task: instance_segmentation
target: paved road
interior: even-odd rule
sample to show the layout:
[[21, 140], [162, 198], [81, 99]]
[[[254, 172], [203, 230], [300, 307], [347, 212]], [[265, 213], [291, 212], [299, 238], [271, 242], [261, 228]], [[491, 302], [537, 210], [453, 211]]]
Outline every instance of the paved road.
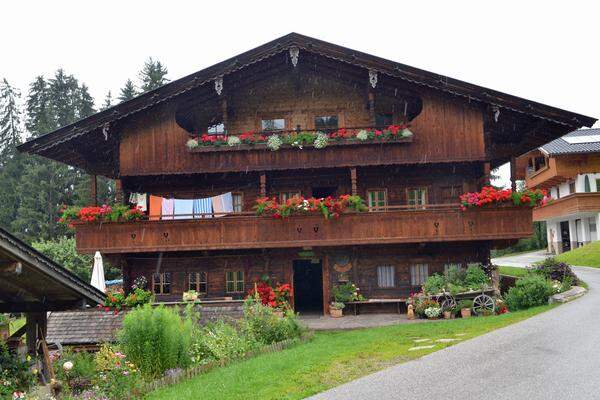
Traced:
[[577, 268], [578, 275], [590, 285], [590, 292], [581, 298], [527, 320], [461, 343], [410, 362], [404, 363], [364, 377], [318, 395], [313, 399], [424, 399], [447, 400], [514, 399], [541, 400], [600, 399], [600, 269]]
[[494, 258], [491, 260], [493, 264], [502, 266], [525, 267], [529, 266], [532, 264], [543, 260], [549, 256], [545, 249], [536, 251], [514, 255], [506, 256], [504, 257]]

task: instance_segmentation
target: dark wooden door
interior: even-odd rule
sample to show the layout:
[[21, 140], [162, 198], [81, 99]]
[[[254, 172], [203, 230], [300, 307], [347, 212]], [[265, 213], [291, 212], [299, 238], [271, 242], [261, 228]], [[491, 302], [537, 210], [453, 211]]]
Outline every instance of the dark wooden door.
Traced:
[[294, 278], [294, 301], [295, 311], [302, 313], [322, 313], [323, 307], [323, 282], [322, 262], [314, 263], [309, 260], [296, 260], [293, 262]]
[[560, 223], [561, 232], [562, 250], [564, 252], [571, 250], [570, 233], [569, 227], [569, 223], [568, 221], [564, 221]]

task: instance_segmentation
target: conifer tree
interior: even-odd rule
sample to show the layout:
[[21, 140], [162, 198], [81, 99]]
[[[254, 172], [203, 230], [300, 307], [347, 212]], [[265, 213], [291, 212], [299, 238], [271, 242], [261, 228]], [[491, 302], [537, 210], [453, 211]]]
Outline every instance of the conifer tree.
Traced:
[[166, 77], [168, 70], [161, 62], [150, 57], [144, 64], [142, 71], [140, 71], [139, 78], [141, 82], [141, 88], [143, 92], [147, 92], [155, 89], [163, 85], [169, 81]]
[[18, 101], [20, 97], [19, 91], [11, 86], [5, 78], [0, 83], [0, 166], [4, 165], [15, 153], [15, 147], [20, 144], [22, 140], [21, 135], [21, 112], [19, 108]]
[[112, 103], [113, 101], [111, 91], [109, 90], [104, 100], [104, 102], [100, 110], [102, 111], [112, 107], [113, 104]]
[[121, 102], [127, 101], [137, 96], [137, 92], [135, 87], [131, 79], [128, 79], [125, 84], [125, 85], [120, 91], [120, 93], [118, 99]]

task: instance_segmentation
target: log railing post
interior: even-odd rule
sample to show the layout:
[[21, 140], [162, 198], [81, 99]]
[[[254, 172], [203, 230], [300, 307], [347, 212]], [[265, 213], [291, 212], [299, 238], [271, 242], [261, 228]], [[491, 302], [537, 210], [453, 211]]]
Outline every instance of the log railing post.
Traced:
[[262, 197], [266, 197], [266, 174], [261, 172], [259, 180], [260, 188], [260, 196]]
[[90, 197], [92, 202], [94, 206], [98, 206], [98, 193], [97, 180], [97, 176], [95, 175], [91, 175], [90, 178]]
[[511, 189], [515, 192], [517, 188], [516, 183], [517, 177], [516, 179], [517, 172], [516, 170], [517, 166], [516, 159], [513, 155], [510, 160], [510, 171]]
[[351, 184], [351, 192], [353, 196], [357, 195], [358, 194], [357, 185], [357, 172], [356, 167], [352, 167], [350, 170]]

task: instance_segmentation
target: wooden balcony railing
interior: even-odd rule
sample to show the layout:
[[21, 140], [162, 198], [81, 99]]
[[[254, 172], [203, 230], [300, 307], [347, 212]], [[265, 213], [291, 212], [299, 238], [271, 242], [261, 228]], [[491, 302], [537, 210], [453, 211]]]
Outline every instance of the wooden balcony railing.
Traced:
[[592, 212], [600, 212], [600, 193], [596, 192], [590, 193], [575, 193], [559, 199], [554, 200], [550, 203], [542, 207], [535, 208], [533, 211], [533, 221], [543, 221], [555, 218], [568, 216], [579, 213]]
[[237, 213], [219, 216], [209, 215], [195, 215], [195, 219], [149, 220], [98, 224], [76, 224], [77, 249], [81, 252], [92, 253], [97, 250], [107, 254], [144, 252], [301, 247], [306, 246], [331, 246], [455, 241], [516, 239], [532, 235], [532, 224], [531, 209], [510, 207], [472, 209], [462, 212], [457, 205], [428, 205], [417, 209], [403, 206], [362, 213], [348, 213], [335, 220], [326, 220], [320, 215], [295, 216], [280, 220], [265, 216], [260, 217], [247, 213]]

